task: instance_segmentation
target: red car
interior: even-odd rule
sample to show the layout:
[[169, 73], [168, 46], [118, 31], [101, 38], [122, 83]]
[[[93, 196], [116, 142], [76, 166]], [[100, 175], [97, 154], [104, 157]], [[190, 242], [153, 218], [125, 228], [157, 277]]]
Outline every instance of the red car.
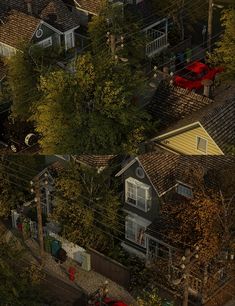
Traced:
[[100, 302], [96, 302], [95, 305], [96, 306], [124, 306], [128, 306], [128, 305], [121, 301], [115, 300], [109, 298], [105, 298], [104, 302], [101, 303], [101, 305], [100, 304]]
[[201, 62], [197, 61], [195, 61], [184, 68], [180, 70], [174, 75], [173, 80], [173, 85], [192, 90], [198, 90], [202, 88], [203, 86], [201, 82], [205, 79], [214, 80], [216, 74], [222, 72], [223, 68], [222, 67], [210, 68], [205, 64]]

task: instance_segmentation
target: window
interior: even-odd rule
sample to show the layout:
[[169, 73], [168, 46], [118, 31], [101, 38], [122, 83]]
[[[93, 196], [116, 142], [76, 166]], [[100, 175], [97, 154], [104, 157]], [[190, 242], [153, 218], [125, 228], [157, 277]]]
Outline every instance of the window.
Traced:
[[128, 204], [135, 206], [140, 209], [144, 211], [148, 211], [151, 207], [151, 193], [150, 186], [149, 186], [138, 181], [132, 178], [128, 178], [126, 181], [125, 199]]
[[192, 198], [193, 197], [193, 193], [191, 188], [182, 184], [179, 184], [177, 187], [177, 193], [184, 196], [188, 198]]
[[49, 37], [43, 40], [36, 44], [38, 45], [42, 47], [42, 48], [46, 48], [52, 46], [52, 39], [53, 38]]
[[197, 150], [203, 152], [203, 153], [207, 153], [207, 140], [203, 138], [197, 136], [196, 140], [197, 142]]
[[65, 44], [66, 50], [70, 49], [74, 47], [74, 33], [72, 32], [65, 34]]
[[138, 244], [144, 247], [146, 247], [145, 231], [145, 227], [139, 224], [133, 220], [128, 217], [126, 219], [126, 223], [125, 238]]

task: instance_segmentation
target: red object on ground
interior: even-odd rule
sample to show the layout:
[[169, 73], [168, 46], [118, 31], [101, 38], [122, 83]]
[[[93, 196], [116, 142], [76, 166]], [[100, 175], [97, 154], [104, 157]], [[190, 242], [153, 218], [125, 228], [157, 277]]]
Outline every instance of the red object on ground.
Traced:
[[70, 267], [68, 271], [69, 273], [69, 279], [72, 281], [76, 280], [75, 279], [75, 273], [76, 271], [74, 267]]
[[[109, 299], [111, 298], [105, 298], [104, 301], [105, 304], [103, 305], [108, 306], [129, 306], [123, 302], [119, 300]], [[100, 306], [100, 302], [96, 302], [95, 304], [96, 306]]]
[[205, 64], [201, 62], [197, 61], [195, 61], [184, 68], [180, 70], [174, 75], [173, 80], [174, 85], [187, 89], [193, 90], [197, 90], [203, 88], [202, 81], [202, 80], [206, 79], [214, 81], [215, 75], [225, 70], [221, 67], [210, 68]]
[[17, 226], [18, 230], [22, 232], [23, 228], [23, 227], [22, 223], [18, 223]]

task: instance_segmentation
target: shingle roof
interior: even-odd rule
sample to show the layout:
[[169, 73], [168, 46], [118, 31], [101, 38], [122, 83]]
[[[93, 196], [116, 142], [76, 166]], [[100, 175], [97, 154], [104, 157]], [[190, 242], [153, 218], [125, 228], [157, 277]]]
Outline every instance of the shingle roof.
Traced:
[[76, 157], [76, 161], [94, 168], [107, 167], [113, 159], [114, 159], [115, 155], [77, 155]]
[[101, 9], [103, 0], [75, 0], [75, 2], [79, 5], [77, 6], [84, 10], [94, 14], [99, 14], [99, 13]]
[[30, 42], [34, 33], [36, 30], [41, 21], [40, 19], [34, 17], [15, 10], [11, 10], [4, 19], [3, 23], [0, 24], [0, 42], [4, 43], [12, 47], [17, 48], [18, 48], [20, 42]]
[[63, 32], [76, 27], [79, 25], [78, 20], [75, 16], [64, 4], [61, 0], [53, 0], [48, 3], [48, 5], [41, 11], [40, 16], [43, 20], [47, 22], [51, 25], [55, 27], [57, 29]]
[[147, 111], [150, 113], [153, 119], [160, 120], [159, 126], [159, 130], [162, 130], [189, 115], [199, 110], [204, 107], [213, 103], [213, 100], [203, 96], [195, 93], [189, 90], [178, 87], [172, 85], [168, 85], [163, 82], [159, 85], [153, 98], [150, 103], [146, 107]]
[[[75, 27], [79, 25], [79, 21], [75, 14], [71, 12], [62, 0], [32, 0], [32, 12], [33, 16], [37, 17], [42, 19], [62, 32]], [[5, 8], [5, 12], [9, 9], [14, 9], [28, 14], [27, 5], [24, 0], [2, 0], [1, 6]]]
[[196, 166], [202, 167], [206, 171], [210, 170], [208, 169], [220, 170], [235, 164], [235, 157], [225, 156], [187, 156], [171, 154], [161, 154], [154, 152], [141, 155], [137, 158], [157, 191], [161, 195], [177, 184], [177, 180], [187, 183], [185, 175], [185, 170], [191, 168], [195, 169]]
[[231, 101], [228, 101], [221, 106], [216, 107], [210, 112], [203, 116], [200, 120], [200, 122], [206, 130], [216, 143], [222, 150], [225, 154], [228, 146], [231, 145], [235, 145], [235, 99]]

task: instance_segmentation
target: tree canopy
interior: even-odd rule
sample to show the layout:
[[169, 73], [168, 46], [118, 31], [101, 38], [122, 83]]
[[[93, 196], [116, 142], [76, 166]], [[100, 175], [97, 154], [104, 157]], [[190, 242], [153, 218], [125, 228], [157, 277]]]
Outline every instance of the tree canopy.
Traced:
[[227, 80], [234, 80], [235, 78], [235, 56], [234, 58], [235, 50], [235, 8], [231, 8], [224, 11], [221, 20], [224, 27], [224, 32], [221, 39], [217, 42], [216, 47], [213, 52], [209, 57], [210, 62], [216, 65], [220, 65], [225, 68], [224, 69], [224, 73], [221, 75]]
[[120, 236], [119, 229], [122, 230], [120, 225], [118, 216], [120, 207], [120, 201], [114, 190], [110, 189], [105, 173], [98, 173], [94, 170], [89, 168], [84, 168], [76, 164], [73, 164], [67, 169], [61, 172], [56, 181], [56, 188], [57, 192], [55, 209], [54, 207], [52, 218], [59, 222], [62, 227], [62, 235], [68, 240], [81, 245], [85, 247], [90, 246], [102, 251], [113, 247], [113, 236]]
[[23, 249], [16, 246], [12, 239], [11, 242], [6, 242], [3, 237], [2, 229], [1, 228], [0, 245], [0, 289], [1, 305], [19, 305], [32, 306], [42, 305], [42, 298], [40, 295], [40, 289], [39, 287], [42, 276], [42, 274], [40, 270], [34, 266], [26, 265], [21, 263]]

